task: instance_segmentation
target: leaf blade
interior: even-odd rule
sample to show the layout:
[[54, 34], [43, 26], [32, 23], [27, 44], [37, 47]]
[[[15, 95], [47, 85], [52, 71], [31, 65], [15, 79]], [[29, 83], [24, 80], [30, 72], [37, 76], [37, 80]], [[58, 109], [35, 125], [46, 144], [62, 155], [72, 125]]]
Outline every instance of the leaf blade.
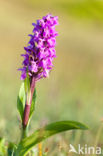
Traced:
[[23, 116], [25, 103], [26, 99], [25, 90], [24, 83], [24, 81], [21, 85], [18, 97], [17, 98], [17, 108], [20, 115], [22, 121]]
[[69, 130], [78, 129], [85, 130], [89, 128], [83, 124], [79, 123], [80, 122], [70, 121], [62, 121], [60, 122], [56, 122], [48, 125], [43, 128], [40, 129], [36, 131], [30, 136], [22, 140], [19, 145], [17, 149], [16, 156], [17, 156], [19, 152], [19, 156], [25, 156], [28, 152], [29, 151], [30, 151], [32, 147], [42, 141], [51, 136], [59, 133], [62, 132]]
[[[25, 106], [25, 105], [27, 98], [27, 94], [29, 97], [28, 93], [30, 92], [30, 81], [27, 77], [26, 79], [21, 85], [18, 97], [17, 98], [17, 108], [21, 118], [22, 121], [23, 119], [24, 112]], [[36, 89], [35, 89], [33, 94], [32, 101], [30, 109], [29, 122], [31, 118], [33, 114], [33, 113], [35, 110], [36, 95]]]
[[33, 114], [34, 110], [35, 112], [35, 108], [36, 96], [36, 89], [35, 89], [33, 94], [32, 101], [31, 105], [29, 118], [31, 118]]

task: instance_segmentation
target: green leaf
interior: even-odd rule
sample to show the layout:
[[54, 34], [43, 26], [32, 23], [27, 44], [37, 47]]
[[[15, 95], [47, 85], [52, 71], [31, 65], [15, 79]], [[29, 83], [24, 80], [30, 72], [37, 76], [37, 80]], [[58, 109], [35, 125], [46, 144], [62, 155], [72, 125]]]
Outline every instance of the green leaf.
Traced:
[[[23, 116], [25, 107], [26, 100], [30, 98], [29, 95], [30, 97], [30, 79], [27, 77], [23, 83], [22, 83], [19, 93], [17, 100], [17, 108], [19, 112], [21, 119], [22, 120], [23, 120]], [[30, 111], [29, 120], [30, 122], [30, 119], [32, 116], [35, 109], [36, 94], [36, 88], [33, 94], [31, 106]]]
[[36, 88], [33, 94], [32, 101], [31, 105], [29, 118], [31, 118], [35, 109], [36, 96]]
[[15, 156], [15, 151], [17, 147], [16, 144], [10, 142], [8, 145], [8, 151], [7, 149], [8, 153], [8, 156]]
[[17, 100], [17, 108], [20, 114], [21, 120], [23, 119], [23, 116], [25, 104], [26, 100], [25, 90], [24, 81], [21, 86]]
[[88, 129], [88, 127], [81, 123], [73, 121], [59, 121], [61, 122], [56, 122], [48, 125], [36, 131], [30, 136], [22, 140], [18, 146], [16, 153], [16, 156], [25, 156], [31, 149], [31, 148], [42, 141], [51, 136], [59, 133], [62, 132], [69, 130], [78, 129], [84, 130]]
[[0, 156], [4, 156], [5, 155], [6, 156], [7, 154], [7, 149], [5, 145], [5, 139], [4, 138], [0, 138]]

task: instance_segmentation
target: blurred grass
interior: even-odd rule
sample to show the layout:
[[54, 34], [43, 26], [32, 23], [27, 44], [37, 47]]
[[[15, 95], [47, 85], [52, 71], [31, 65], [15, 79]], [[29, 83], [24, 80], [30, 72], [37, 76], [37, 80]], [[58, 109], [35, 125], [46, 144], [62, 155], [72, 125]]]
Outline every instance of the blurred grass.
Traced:
[[87, 18], [85, 19], [99, 20], [103, 21], [103, 1], [99, 0], [81, 0], [83, 1], [79, 0], [81, 1], [67, 1], [66, 3], [62, 2], [59, 5], [65, 12], [81, 19]]
[[[36, 128], [45, 123], [53, 121], [62, 120], [76, 120], [87, 123], [92, 130], [85, 132], [72, 132], [63, 134], [46, 141], [44, 146], [49, 146], [50, 154], [53, 150], [53, 156], [57, 155], [56, 153], [60, 152], [58, 146], [57, 147], [58, 142], [65, 142], [67, 146], [71, 143], [76, 146], [78, 144], [76, 143], [93, 145], [96, 144], [102, 145], [103, 136], [102, 133], [98, 135], [99, 127], [101, 127], [102, 123], [101, 121], [103, 116], [103, 42], [103, 1], [83, 0], [84, 1], [66, 0], [52, 0], [48, 1], [46, 0], [42, 1], [24, 0], [20, 1], [12, 0], [7, 1], [5, 0], [1, 0], [0, 11], [0, 45], [1, 49], [0, 54], [1, 54], [0, 61], [0, 136], [4, 136], [10, 140], [16, 141], [20, 133], [18, 125], [19, 121], [17, 120], [16, 99], [19, 90], [20, 84], [20, 74], [17, 70], [21, 65], [21, 59], [20, 54], [24, 52], [23, 48], [27, 43], [29, 39], [28, 34], [32, 31], [32, 27], [31, 23], [49, 12], [53, 13], [55, 15], [59, 16], [59, 25], [56, 30], [59, 31], [59, 35], [57, 39], [57, 57], [54, 62], [55, 67], [54, 67], [49, 79], [44, 79], [37, 83], [37, 98], [36, 111], [34, 115], [30, 129], [31, 131]], [[101, 137], [96, 142], [96, 135]], [[61, 151], [62, 154], [66, 152]]]

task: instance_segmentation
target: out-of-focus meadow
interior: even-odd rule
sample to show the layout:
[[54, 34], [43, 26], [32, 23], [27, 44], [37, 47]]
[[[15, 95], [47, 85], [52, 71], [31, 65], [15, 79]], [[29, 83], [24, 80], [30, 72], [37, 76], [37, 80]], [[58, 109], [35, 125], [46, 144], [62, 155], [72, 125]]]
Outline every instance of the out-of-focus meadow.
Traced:
[[90, 130], [83, 132], [79, 131], [67, 132], [57, 136], [55, 136], [45, 142], [43, 146], [49, 148], [50, 155], [56, 156], [62, 154], [67, 155], [67, 149], [61, 149], [58, 145], [66, 144], [67, 148], [71, 142], [76, 147], [78, 143], [84, 145], [82, 144], [94, 145], [98, 144], [102, 146], [103, 142], [102, 124], [103, 112], [103, 1], [101, 0], [53, 0], [37, 0], [39, 1], [31, 0], [0, 0], [0, 137], [5, 136], [8, 140], [17, 141], [20, 136], [18, 114], [16, 107], [16, 102], [19, 89], [21, 83], [20, 78], [20, 74], [17, 70], [21, 65], [22, 60], [20, 54], [25, 52], [23, 48], [27, 43], [29, 39], [28, 34], [32, 32], [32, 22], [40, 18], [48, 13], [59, 16], [59, 24], [57, 28], [59, 35], [57, 38], [57, 44], [56, 49], [57, 53], [57, 57], [54, 62], [54, 66], [49, 79], [43, 79], [37, 83], [37, 99], [36, 108], [30, 128], [31, 132], [35, 129], [46, 123], [59, 120], [74, 120], [86, 123], [90, 128]]

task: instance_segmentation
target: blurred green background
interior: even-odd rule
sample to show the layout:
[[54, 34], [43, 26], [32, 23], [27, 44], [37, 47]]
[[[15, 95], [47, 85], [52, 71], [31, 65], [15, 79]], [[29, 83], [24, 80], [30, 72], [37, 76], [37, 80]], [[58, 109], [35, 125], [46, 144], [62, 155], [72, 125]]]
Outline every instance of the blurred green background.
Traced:
[[39, 1], [31, 0], [0, 0], [0, 136], [5, 137], [9, 140], [17, 142], [19, 139], [20, 134], [18, 113], [16, 107], [16, 101], [21, 82], [20, 79], [20, 74], [17, 70], [21, 65], [22, 60], [20, 54], [25, 52], [23, 48], [27, 43], [29, 39], [28, 34], [31, 33], [33, 28], [31, 24], [48, 13], [52, 13], [54, 15], [59, 16], [59, 24], [57, 28], [59, 35], [57, 38], [57, 44], [56, 49], [57, 53], [57, 57], [54, 62], [54, 66], [49, 79], [42, 79], [37, 84], [37, 97], [36, 110], [30, 128], [31, 133], [35, 129], [46, 123], [59, 120], [74, 120], [86, 123], [90, 128], [90, 130], [85, 132], [77, 131], [69, 132], [61, 134], [46, 141], [44, 147], [48, 146], [53, 156], [57, 155], [62, 156], [67, 154], [63, 148], [60, 152], [57, 143], [65, 143], [68, 147], [71, 142], [73, 145], [82, 144], [94, 145], [99, 144], [101, 147], [103, 143], [102, 123], [103, 111], [103, 1], [101, 0], [37, 0]]

